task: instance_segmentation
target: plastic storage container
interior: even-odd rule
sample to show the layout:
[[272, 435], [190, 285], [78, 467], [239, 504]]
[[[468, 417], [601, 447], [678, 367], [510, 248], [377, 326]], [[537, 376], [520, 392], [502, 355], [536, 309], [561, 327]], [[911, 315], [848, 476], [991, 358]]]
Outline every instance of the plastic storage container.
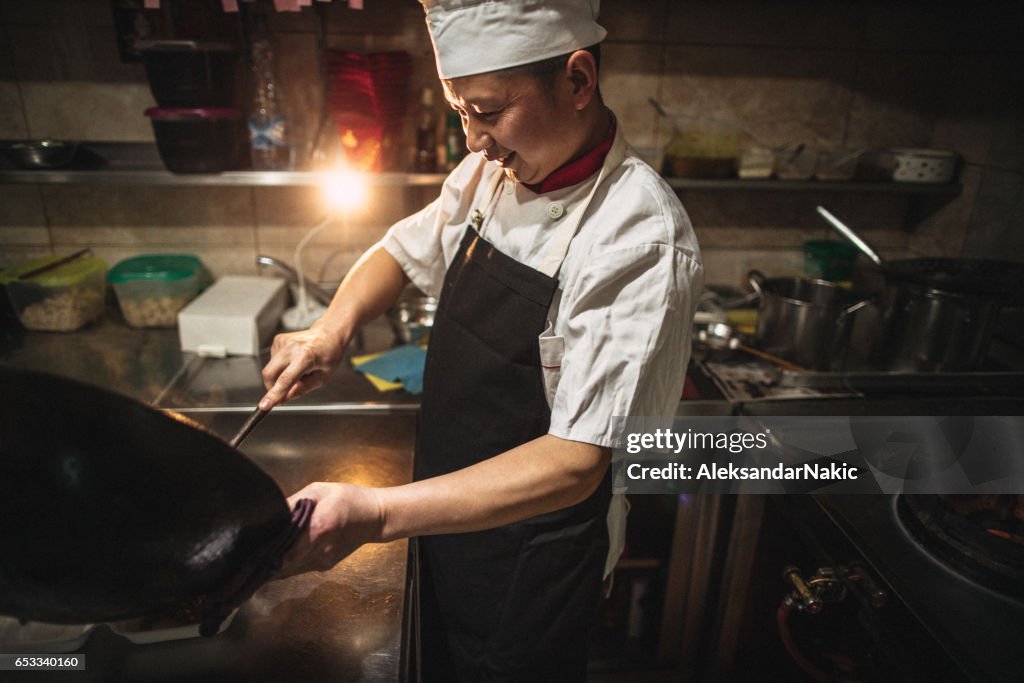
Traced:
[[17, 279], [20, 275], [56, 261], [59, 257], [45, 257], [34, 259], [12, 267], [0, 273], [0, 281], [5, 285], [11, 305], [23, 326], [32, 330], [67, 332], [74, 331], [101, 316], [105, 303], [105, 286], [106, 263], [97, 257], [86, 255], [73, 260], [51, 270], [25, 280]]
[[143, 60], [151, 91], [158, 105], [162, 107], [229, 107], [235, 105], [235, 91], [237, 52], [230, 44], [178, 40], [174, 41], [140, 41], [137, 46]]
[[171, 108], [151, 107], [144, 112], [151, 119], [160, 156], [167, 169], [174, 173], [216, 173], [238, 166], [240, 142], [243, 138], [241, 124], [242, 114], [240, 110], [229, 108]]
[[196, 296], [209, 282], [208, 274], [198, 258], [187, 254], [155, 254], [133, 257], [120, 262], [106, 275], [115, 290], [121, 312], [129, 325], [140, 328], [149, 327], [171, 327], [176, 324], [178, 312]]
[[850, 280], [854, 263], [858, 252], [854, 246], [846, 242], [831, 240], [815, 240], [804, 242], [804, 269], [807, 277], [835, 282], [844, 282]]

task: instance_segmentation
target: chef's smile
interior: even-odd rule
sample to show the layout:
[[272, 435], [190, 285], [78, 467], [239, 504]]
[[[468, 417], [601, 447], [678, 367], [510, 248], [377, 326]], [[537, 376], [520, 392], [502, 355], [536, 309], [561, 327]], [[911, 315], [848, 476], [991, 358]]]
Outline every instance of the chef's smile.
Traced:
[[569, 81], [554, 79], [550, 84], [532, 76], [499, 76], [491, 72], [443, 81], [446, 98], [454, 110], [459, 113], [466, 136], [468, 150], [482, 154], [486, 160], [496, 162], [514, 180], [527, 183], [539, 183], [561, 166], [580, 154], [587, 141], [581, 127], [564, 114], [571, 91]]

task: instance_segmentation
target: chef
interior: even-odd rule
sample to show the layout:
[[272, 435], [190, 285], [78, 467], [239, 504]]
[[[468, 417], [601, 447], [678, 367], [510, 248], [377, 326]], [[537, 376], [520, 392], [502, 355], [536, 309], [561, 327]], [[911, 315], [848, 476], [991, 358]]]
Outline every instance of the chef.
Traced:
[[317, 501], [309, 533], [290, 554], [284, 573], [328, 569], [364, 543], [417, 538], [422, 672], [426, 681], [585, 681], [587, 646], [603, 579], [621, 553], [625, 512], [623, 496], [612, 496], [609, 464], [617, 416], [675, 414], [689, 354], [691, 323], [704, 272], [690, 222], [674, 193], [629, 146], [598, 88], [599, 45], [607, 32], [597, 23], [599, 0], [422, 0], [445, 97], [461, 117], [470, 153], [446, 180], [435, 202], [394, 226], [350, 271], [324, 316], [308, 330], [276, 336], [263, 376], [268, 390], [260, 406], [267, 409], [321, 386], [360, 326], [385, 312], [409, 282], [439, 299], [425, 370], [413, 483], [389, 488], [366, 488], [340, 482], [314, 483], [291, 497]]

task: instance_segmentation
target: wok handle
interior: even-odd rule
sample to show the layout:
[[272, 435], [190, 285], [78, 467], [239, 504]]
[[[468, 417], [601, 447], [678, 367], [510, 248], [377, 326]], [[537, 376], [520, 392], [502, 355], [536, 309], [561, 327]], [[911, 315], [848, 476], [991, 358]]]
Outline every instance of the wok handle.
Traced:
[[230, 440], [229, 445], [233, 448], [237, 448], [241, 443], [257, 425], [269, 412], [257, 407], [242, 426], [236, 435]]

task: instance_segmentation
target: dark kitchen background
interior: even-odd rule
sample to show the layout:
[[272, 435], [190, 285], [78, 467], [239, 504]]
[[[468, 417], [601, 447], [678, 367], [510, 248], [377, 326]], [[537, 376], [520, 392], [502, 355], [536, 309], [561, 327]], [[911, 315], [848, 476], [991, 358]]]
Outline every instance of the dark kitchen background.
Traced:
[[[1024, 25], [1018, 3], [603, 0], [600, 17], [610, 33], [602, 48], [602, 91], [634, 147], [659, 169], [676, 128], [708, 144], [729, 140], [743, 148], [781, 149], [784, 160], [823, 150], [883, 150], [895, 147], [954, 150], [959, 158], [952, 182], [922, 185], [859, 177], [848, 183], [766, 181], [758, 188], [730, 177], [673, 179], [700, 239], [707, 284], [744, 290], [752, 267], [772, 278], [806, 275], [805, 242], [838, 238], [814, 210], [824, 203], [888, 258], [938, 257], [1024, 260]], [[910, 533], [942, 508], [888, 496], [698, 496], [633, 496], [628, 555], [620, 563], [594, 644], [595, 681], [1020, 680], [1024, 571], [1020, 535], [1005, 555], [967, 550], [968, 566], [942, 565], [923, 549], [944, 531]], [[68, 255], [86, 247], [109, 265], [139, 254], [188, 252], [200, 258], [213, 276], [261, 274], [257, 254], [293, 263], [296, 246], [325, 211], [315, 181], [212, 183], [163, 174], [147, 109], [155, 104], [143, 64], [131, 49], [131, 36], [245, 42], [240, 16], [222, 12], [220, 0], [162, 0], [160, 10], [143, 10], [141, 0], [0, 0], [0, 140], [54, 138], [103, 144], [142, 143], [154, 165], [137, 183], [89, 182], [81, 169], [69, 180], [34, 181], [27, 173], [0, 166], [0, 269], [35, 257]], [[420, 4], [414, 0], [365, 0], [360, 11], [339, 0], [281, 13], [268, 0], [252, 5], [268, 18], [298, 172], [311, 169], [325, 90], [318, 54], [323, 49], [370, 53], [405, 51], [413, 58], [400, 129], [386, 171], [413, 173], [423, 89], [431, 89], [440, 114], [445, 111]], [[249, 407], [260, 395], [256, 357], [204, 361], [204, 373], [184, 372], [175, 332], [128, 330], [110, 313], [79, 335], [28, 334], [13, 341], [4, 362], [51, 367], [74, 376], [88, 364], [161, 407]], [[788, 380], [839, 380], [841, 397], [810, 392], [808, 400], [762, 401], [763, 395], [722, 396], [709, 377], [693, 371], [679, 414], [1021, 415], [1021, 308], [1006, 308], [996, 337], [1014, 340], [1015, 360], [983, 363], [982, 380], [966, 372], [945, 395], [947, 378], [867, 373], [853, 392], [845, 375], [787, 373]], [[440, 185], [440, 174], [421, 186], [404, 177], [371, 187], [368, 204], [317, 235], [303, 251], [303, 263], [320, 283], [333, 286], [392, 223], [430, 202]], [[262, 648], [286, 636], [293, 639], [249, 666], [274, 681], [306, 661], [296, 680], [321, 680], [337, 672], [331, 648], [363, 654], [357, 629], [326, 635], [297, 600], [292, 631], [255, 610], [246, 616], [253, 630], [229, 632], [214, 645]], [[384, 442], [411, 457], [411, 410], [396, 433], [390, 415], [326, 420], [333, 428], [353, 418], [370, 423], [338, 437], [325, 427], [311, 437], [281, 415], [282, 437], [249, 443], [259, 462], [295, 487], [301, 483], [281, 454], [319, 448], [316, 462], [334, 463], [333, 438], [346, 442], [352, 463]], [[190, 664], [188, 644], [139, 650], [102, 631], [90, 639], [91, 652], [133, 660], [156, 680], [178, 674], [158, 658]], [[340, 403], [364, 400], [365, 380], [346, 368], [334, 387]], [[1024, 515], [1020, 495], [981, 511]], [[236, 414], [208, 418], [221, 434], [234, 431]], [[404, 550], [389, 544], [395, 577], [404, 576]], [[825, 603], [820, 615], [800, 584], [810, 580]], [[240, 61], [237, 97], [244, 106], [250, 83]], [[130, 348], [121, 356], [107, 354], [113, 336]], [[356, 569], [378, 581], [374, 557]], [[276, 599], [285, 593], [281, 582], [267, 594]]]
[[[923, 202], [897, 194], [683, 191], [683, 199], [699, 235], [709, 283], [740, 285], [751, 266], [773, 276], [802, 272], [805, 240], [834, 236], [812, 210], [824, 200], [889, 258], [920, 255], [1010, 257], [1024, 252], [1024, 102], [1020, 81], [1024, 59], [1020, 12], [1013, 3], [753, 2], [671, 2], [667, 0], [604, 0], [601, 15], [610, 35], [604, 45], [603, 91], [633, 144], [656, 162], [672, 128], [647, 102], [653, 97], [686, 128], [738, 131], [745, 141], [769, 147], [800, 144], [846, 148], [926, 147], [955, 149], [962, 157], [959, 193]], [[0, 265], [88, 246], [108, 263], [145, 251], [189, 250], [216, 274], [255, 272], [256, 253], [289, 258], [300, 237], [321, 215], [312, 190], [301, 188], [205, 187], [27, 186], [0, 184]], [[0, 137], [152, 142], [154, 133], [143, 111], [154, 104], [142, 64], [121, 61], [110, 0], [4, 0], [0, 5]], [[417, 107], [422, 87], [438, 88], [420, 5], [412, 0], [367, 0], [365, 10], [351, 10], [340, 0], [323, 5], [327, 47], [364, 52], [407, 50], [414, 59], [404, 131], [408, 169], [412, 167]], [[313, 9], [297, 13], [269, 13], [279, 61], [279, 75], [298, 139], [311, 137], [321, 99]], [[319, 236], [304, 257], [325, 281], [338, 281], [363, 248], [373, 243], [393, 221], [425, 203], [430, 195], [398, 188], [375, 191], [375, 201], [349, 224]], [[179, 2], [170, 5], [212, 6], [206, 23], [185, 30], [237, 31], [237, 15], [223, 15], [217, 3]]]

